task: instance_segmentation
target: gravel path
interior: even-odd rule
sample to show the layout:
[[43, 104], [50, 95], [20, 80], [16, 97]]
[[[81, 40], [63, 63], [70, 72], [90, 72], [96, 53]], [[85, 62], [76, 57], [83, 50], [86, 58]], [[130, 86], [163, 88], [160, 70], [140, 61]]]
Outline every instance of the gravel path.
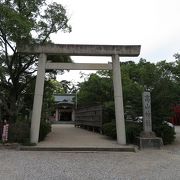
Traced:
[[138, 151], [137, 153], [115, 152], [82, 153], [54, 152], [32, 152], [9, 150], [0, 150], [0, 180], [87, 180], [155, 180], [180, 180], [180, 137], [180, 126], [175, 130], [178, 131], [177, 136], [178, 138], [174, 144], [174, 145], [164, 147], [160, 150], [150, 150]]
[[43, 141], [39, 142], [37, 146], [40, 147], [82, 147], [80, 146], [87, 147], [120, 147], [122, 146], [118, 145], [116, 140], [112, 140], [112, 139], [106, 136], [99, 133], [97, 133], [80, 128], [75, 128], [74, 125], [70, 124], [55, 124], [53, 125], [52, 126], [52, 130], [45, 139], [45, 141]]

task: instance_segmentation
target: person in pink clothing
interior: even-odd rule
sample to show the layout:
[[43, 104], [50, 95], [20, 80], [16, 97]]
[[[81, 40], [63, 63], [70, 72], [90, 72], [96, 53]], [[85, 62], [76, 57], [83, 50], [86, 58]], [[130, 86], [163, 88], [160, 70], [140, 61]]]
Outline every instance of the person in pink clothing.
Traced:
[[4, 122], [2, 133], [2, 142], [5, 143], [8, 141], [8, 133], [9, 125], [5, 119]]

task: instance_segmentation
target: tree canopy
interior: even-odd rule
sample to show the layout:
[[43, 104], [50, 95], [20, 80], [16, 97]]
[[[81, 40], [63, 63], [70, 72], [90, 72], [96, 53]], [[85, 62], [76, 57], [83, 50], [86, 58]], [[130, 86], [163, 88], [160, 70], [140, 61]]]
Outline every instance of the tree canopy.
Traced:
[[[154, 122], [161, 122], [168, 119], [171, 115], [171, 110], [172, 104], [180, 100], [180, 86], [179, 82], [180, 74], [179, 75], [180, 69], [180, 57], [177, 53], [175, 56], [176, 60], [175, 62], [169, 62], [163, 61], [156, 63], [157, 64], [148, 62], [144, 59], [140, 59], [139, 63], [135, 63], [131, 61], [121, 63], [122, 80], [123, 96], [124, 102], [125, 116], [131, 116], [133, 119], [137, 116], [142, 116], [142, 91], [151, 91], [152, 109], [152, 113]], [[114, 100], [113, 92], [112, 75], [111, 71], [100, 71], [96, 74], [92, 74], [87, 81], [79, 84], [78, 102], [81, 104], [87, 104], [100, 103], [106, 105]], [[111, 107], [112, 109], [112, 103], [110, 103]]]
[[[15, 121], [19, 108], [24, 102], [25, 95], [28, 90], [30, 84], [34, 80], [37, 64], [37, 57], [34, 55], [25, 55], [17, 53], [17, 46], [19, 45], [32, 44], [36, 43], [40, 44], [51, 43], [50, 35], [59, 31], [66, 32], [71, 32], [71, 27], [69, 24], [69, 19], [66, 10], [62, 5], [55, 2], [47, 4], [45, 0], [0, 0], [0, 65], [1, 63], [0, 72], [0, 97], [5, 113], [11, 121]], [[66, 56], [61, 56], [61, 59], [58, 55], [58, 57], [47, 57], [49, 58], [64, 62], [72, 60]]]

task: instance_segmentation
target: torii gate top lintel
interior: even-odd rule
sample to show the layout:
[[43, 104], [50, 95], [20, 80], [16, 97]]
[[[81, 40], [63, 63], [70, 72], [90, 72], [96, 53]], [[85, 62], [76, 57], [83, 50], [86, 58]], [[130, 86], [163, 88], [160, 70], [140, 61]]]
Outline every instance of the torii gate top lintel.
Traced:
[[52, 44], [40, 45], [37, 44], [33, 45], [18, 46], [18, 51], [19, 53], [36, 54], [65, 54], [73, 56], [111, 56], [116, 54], [117, 55], [125, 57], [137, 56], [140, 54], [140, 50], [141, 46], [139, 45], [97, 45], [77, 44]]

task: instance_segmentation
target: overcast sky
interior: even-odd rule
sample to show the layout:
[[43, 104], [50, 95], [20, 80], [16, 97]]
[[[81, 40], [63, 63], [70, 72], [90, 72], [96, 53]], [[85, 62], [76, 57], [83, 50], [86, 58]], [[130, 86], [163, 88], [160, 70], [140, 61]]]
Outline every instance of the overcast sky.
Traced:
[[[74, 44], [99, 44], [132, 45], [141, 45], [141, 52], [139, 58], [127, 58], [130, 60], [138, 61], [141, 57], [153, 62], [157, 62], [163, 60], [174, 61], [173, 54], [180, 52], [180, 24], [179, 20], [180, 16], [180, 0], [56, 0], [57, 2], [62, 4], [67, 9], [68, 15], [70, 18], [70, 23], [72, 27], [72, 33], [59, 33], [52, 36], [52, 40], [56, 43], [63, 44], [63, 43]], [[100, 60], [102, 62], [109, 61], [105, 58], [101, 58], [99, 59], [95, 58], [75, 57], [71, 58], [77, 62], [90, 62], [88, 61], [96, 62]], [[67, 79], [70, 75], [66, 75]], [[128, 60], [123, 58], [122, 60]]]

